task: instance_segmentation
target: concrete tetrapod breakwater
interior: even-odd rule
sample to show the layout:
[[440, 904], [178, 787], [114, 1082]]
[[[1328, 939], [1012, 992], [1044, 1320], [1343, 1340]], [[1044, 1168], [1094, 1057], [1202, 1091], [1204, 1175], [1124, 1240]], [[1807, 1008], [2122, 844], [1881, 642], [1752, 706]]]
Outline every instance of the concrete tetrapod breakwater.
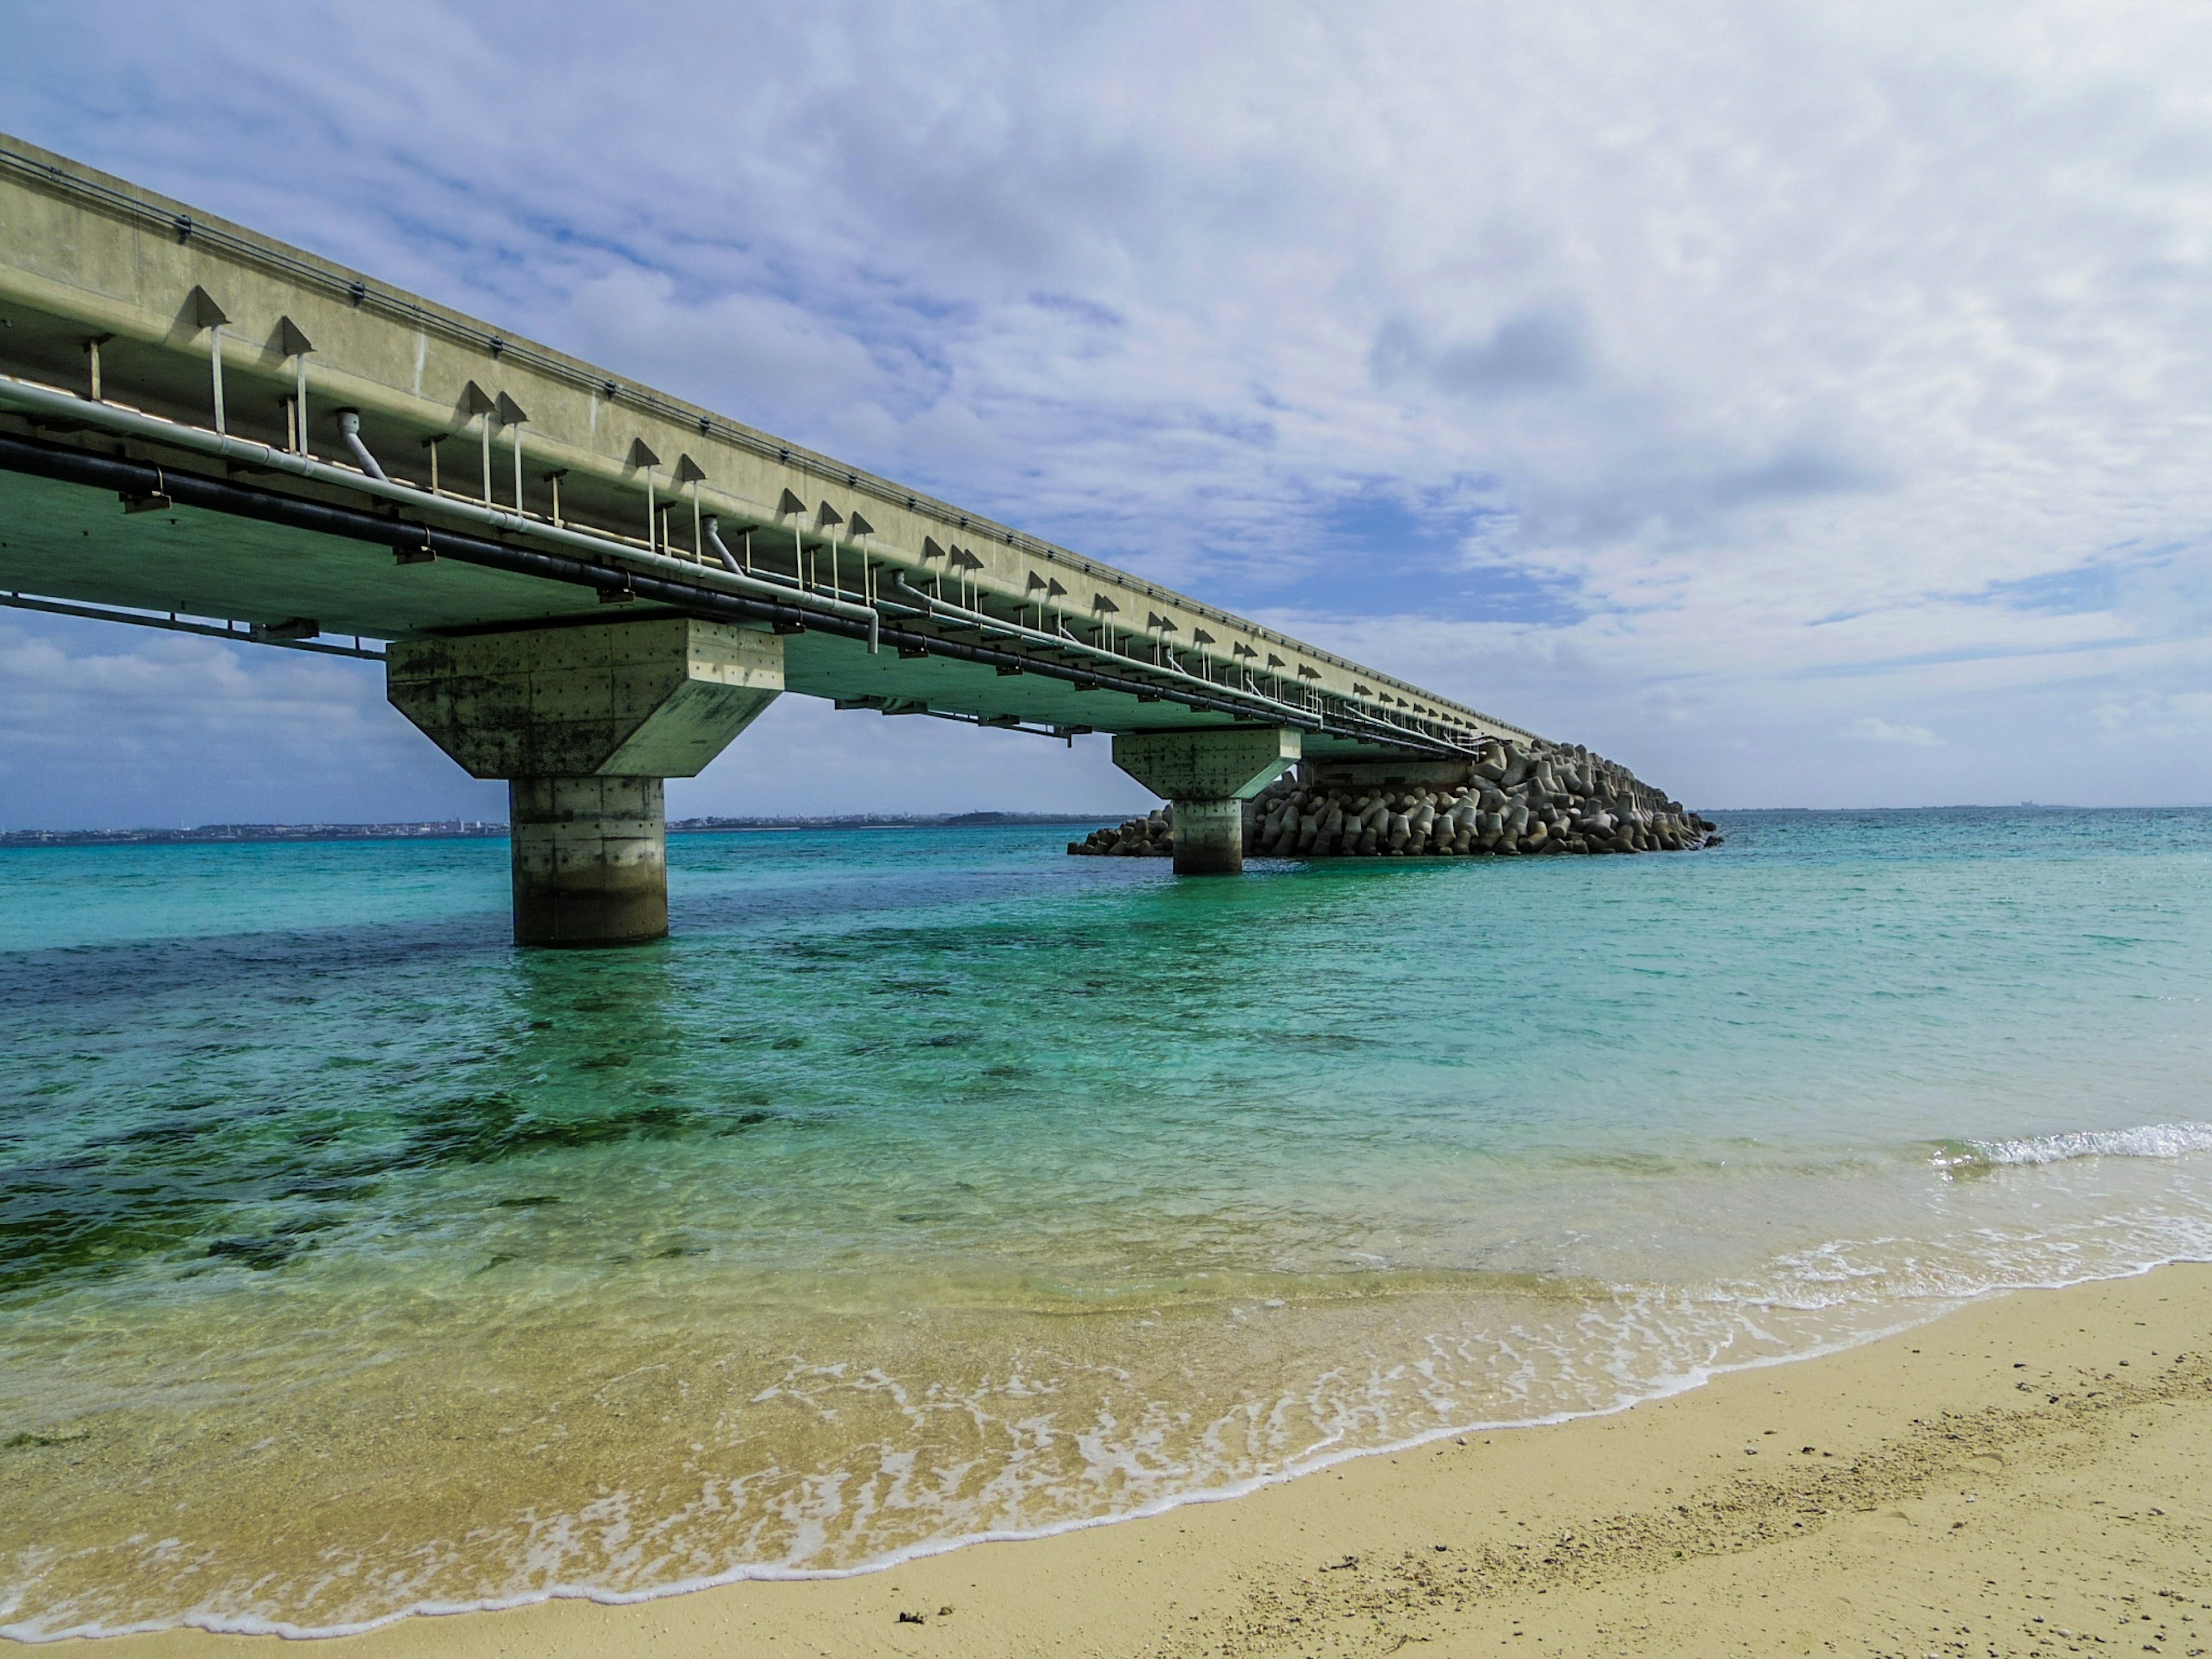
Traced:
[[[1522, 855], [1692, 850], [1721, 842], [1714, 824], [1620, 768], [1579, 746], [1507, 740], [1487, 743], [1471, 763], [1305, 763], [1277, 780], [1247, 805], [1243, 840], [1253, 855], [1264, 857]], [[1171, 805], [1067, 844], [1070, 855], [1170, 857], [1174, 848]]]

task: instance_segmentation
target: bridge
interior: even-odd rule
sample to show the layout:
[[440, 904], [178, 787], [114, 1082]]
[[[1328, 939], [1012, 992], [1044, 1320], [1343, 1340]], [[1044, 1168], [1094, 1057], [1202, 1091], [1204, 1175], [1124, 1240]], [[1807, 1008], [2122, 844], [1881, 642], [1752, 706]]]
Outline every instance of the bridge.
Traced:
[[667, 932], [662, 781], [696, 775], [784, 691], [881, 714], [942, 718], [1056, 737], [1111, 733], [1115, 763], [1173, 805], [1175, 868], [1188, 874], [1241, 870], [1243, 803], [1304, 757], [1382, 778], [1465, 765], [1485, 739], [1531, 733], [1107, 564], [701, 408], [3, 135], [0, 143], [0, 603], [382, 660], [391, 702], [473, 775], [510, 782], [516, 939], [524, 944], [617, 944]]

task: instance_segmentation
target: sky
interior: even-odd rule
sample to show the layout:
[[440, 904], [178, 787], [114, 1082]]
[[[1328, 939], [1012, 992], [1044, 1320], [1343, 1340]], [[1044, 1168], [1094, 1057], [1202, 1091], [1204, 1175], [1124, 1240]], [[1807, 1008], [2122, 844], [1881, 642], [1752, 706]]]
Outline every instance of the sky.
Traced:
[[[12, 3], [0, 64], [0, 128], [799, 441], [1203, 597], [1559, 739], [1589, 744], [1694, 806], [2212, 802], [2212, 9], [2180, 4], [1364, 3], [628, 5]], [[0, 814], [11, 828], [504, 816], [502, 787], [470, 781], [384, 703], [375, 666], [0, 611]], [[1097, 738], [1060, 744], [786, 698], [699, 778], [670, 784], [671, 813], [1119, 810], [1146, 801]]]

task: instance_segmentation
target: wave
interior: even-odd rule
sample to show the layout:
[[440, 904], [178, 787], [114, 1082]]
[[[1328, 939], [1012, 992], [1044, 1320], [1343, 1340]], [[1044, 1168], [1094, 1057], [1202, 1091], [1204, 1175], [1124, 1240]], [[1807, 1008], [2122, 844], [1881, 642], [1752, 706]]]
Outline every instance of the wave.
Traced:
[[[1319, 1446], [1278, 1468], [1158, 1494], [1126, 1508], [1040, 1522], [980, 1528], [919, 1540], [848, 1565], [815, 1567], [776, 1561], [750, 1562], [629, 1589], [562, 1577], [526, 1589], [471, 1597], [410, 1596], [378, 1613], [313, 1624], [269, 1613], [198, 1608], [165, 1616], [110, 1620], [95, 1618], [58, 1626], [39, 1617], [0, 1625], [0, 1638], [34, 1647], [55, 1642], [148, 1634], [184, 1627], [218, 1635], [318, 1639], [362, 1635], [410, 1618], [508, 1611], [554, 1601], [582, 1601], [613, 1607], [631, 1606], [745, 1583], [800, 1583], [866, 1577], [979, 1544], [1030, 1541], [1157, 1516], [1188, 1505], [1233, 1500], [1358, 1459], [1412, 1451], [1452, 1438], [1547, 1426], [1612, 1415], [1697, 1389], [1728, 1375], [1823, 1358], [1918, 1328], [1986, 1295], [2137, 1276], [2176, 1261], [2208, 1259], [2198, 1247], [2048, 1278], [2022, 1278], [1953, 1288], [1891, 1304], [1885, 1317], [1778, 1352], [1729, 1359], [1715, 1352], [1651, 1376], [1600, 1402], [1524, 1414], [1480, 1415], [1367, 1444]], [[0, 1613], [14, 1613], [21, 1596], [0, 1587]], [[617, 1494], [611, 1507], [621, 1511], [627, 1494]]]
[[[1600, 1415], [1685, 1391], [1729, 1372], [1809, 1358], [1912, 1327], [1989, 1293], [2130, 1275], [2171, 1261], [2212, 1259], [2212, 1208], [2199, 1165], [2138, 1163], [1946, 1189], [1936, 1231], [1873, 1228], [1771, 1256], [1746, 1277], [1615, 1279], [1421, 1271], [1408, 1284], [1336, 1286], [1346, 1293], [1301, 1297], [1298, 1275], [1251, 1273], [1152, 1285], [1149, 1295], [1084, 1313], [1147, 1313], [1097, 1365], [993, 1339], [986, 1353], [1025, 1366], [1015, 1378], [961, 1370], [946, 1331], [925, 1339], [933, 1364], [879, 1371], [798, 1358], [747, 1407], [790, 1401], [809, 1422], [837, 1415], [853, 1425], [851, 1445], [738, 1482], [619, 1482], [596, 1498], [489, 1516], [465, 1538], [436, 1528], [396, 1553], [326, 1539], [310, 1562], [230, 1562], [203, 1541], [168, 1567], [126, 1540], [95, 1540], [82, 1559], [112, 1551], [118, 1573], [75, 1593], [62, 1582], [76, 1570], [52, 1540], [1, 1565], [0, 1638], [29, 1643], [181, 1627], [297, 1638], [356, 1634], [408, 1616], [502, 1608], [572, 1597], [620, 1606], [739, 1581], [846, 1578], [983, 1541], [1049, 1536], [1246, 1493], [1357, 1457], [1405, 1450], [1439, 1439]], [[1937, 1156], [1942, 1172], [2104, 1158], [2172, 1160], [2212, 1148], [2212, 1123], [2186, 1122], [1948, 1145]], [[886, 1442], [862, 1420], [869, 1400], [904, 1424], [927, 1389], [933, 1413], [1012, 1437], [961, 1455], [998, 1460], [989, 1481], [970, 1491], [908, 1486], [904, 1469], [948, 1466], [934, 1440]], [[1171, 1367], [1142, 1364], [1129, 1347], [1165, 1308], [1183, 1316], [1158, 1340]], [[1925, 1162], [1888, 1164], [1919, 1199], [1935, 1186]], [[1281, 1370], [1215, 1370], [1280, 1346], [1289, 1358]], [[1065, 1298], [1022, 1293], [1025, 1318], [1063, 1316]], [[1066, 1467], [1051, 1462], [1036, 1436], [1057, 1416], [1054, 1443], [1079, 1449]], [[1245, 1325], [1290, 1301], [1297, 1326]], [[1194, 1432], [1169, 1444], [1163, 1426], [1194, 1411]], [[404, 1453], [381, 1436], [368, 1445], [380, 1460]], [[1085, 1380], [1103, 1377], [1115, 1398], [1085, 1393]], [[2154, 1191], [2130, 1205], [2113, 1198], [2147, 1185]], [[1195, 1386], [1209, 1376], [1230, 1379], [1209, 1395]]]
[[2074, 1131], [2048, 1135], [1990, 1141], [1971, 1139], [1941, 1143], [1934, 1161], [1948, 1171], [2024, 1165], [2044, 1165], [2085, 1158], [2110, 1157], [2170, 1158], [2212, 1151], [2212, 1123], [2183, 1122], [2140, 1126], [2119, 1129]]

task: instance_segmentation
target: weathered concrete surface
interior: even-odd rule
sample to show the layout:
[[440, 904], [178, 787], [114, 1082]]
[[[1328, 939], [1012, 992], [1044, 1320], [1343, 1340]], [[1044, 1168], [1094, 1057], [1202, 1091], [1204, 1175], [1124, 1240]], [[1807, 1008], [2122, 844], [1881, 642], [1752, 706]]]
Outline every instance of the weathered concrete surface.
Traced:
[[[1614, 763], [1579, 747], [1508, 741], [1486, 744], [1473, 761], [1443, 768], [1419, 762], [1346, 767], [1334, 760], [1305, 763], [1267, 785], [1249, 802], [1241, 838], [1256, 856], [1284, 858], [1352, 856], [1502, 856], [1690, 850], [1721, 842], [1714, 825]], [[1169, 816], [1157, 812], [1067, 844], [1071, 855], [1163, 856], [1170, 850]], [[1182, 809], [1178, 802], [1174, 815], [1178, 833]]]
[[395, 643], [387, 659], [387, 697], [473, 776], [510, 780], [515, 939], [523, 945], [586, 945], [636, 943], [668, 933], [663, 778], [697, 775], [781, 693], [782, 640], [773, 635], [679, 616]]
[[524, 945], [593, 946], [648, 942], [668, 934], [664, 789], [659, 776], [591, 776], [518, 777], [509, 785], [514, 938]]
[[1160, 796], [1170, 799], [1250, 799], [1300, 760], [1302, 735], [1295, 731], [1238, 726], [1223, 730], [1127, 733], [1115, 737], [1113, 752], [1115, 765]]
[[388, 700], [477, 778], [603, 775], [660, 778], [696, 775], [772, 702], [783, 688], [782, 640], [774, 635], [680, 616], [652, 619], [392, 643], [386, 662]]
[[1185, 874], [1237, 874], [1243, 867], [1243, 803], [1254, 798], [1299, 761], [1302, 735], [1294, 730], [1240, 727], [1218, 731], [1131, 733], [1115, 737], [1115, 764], [1172, 804], [1173, 854], [1176, 872]]
[[1243, 869], [1243, 801], [1231, 799], [1185, 799], [1174, 803], [1171, 820], [1172, 848], [1175, 871], [1180, 874], [1237, 874]]

